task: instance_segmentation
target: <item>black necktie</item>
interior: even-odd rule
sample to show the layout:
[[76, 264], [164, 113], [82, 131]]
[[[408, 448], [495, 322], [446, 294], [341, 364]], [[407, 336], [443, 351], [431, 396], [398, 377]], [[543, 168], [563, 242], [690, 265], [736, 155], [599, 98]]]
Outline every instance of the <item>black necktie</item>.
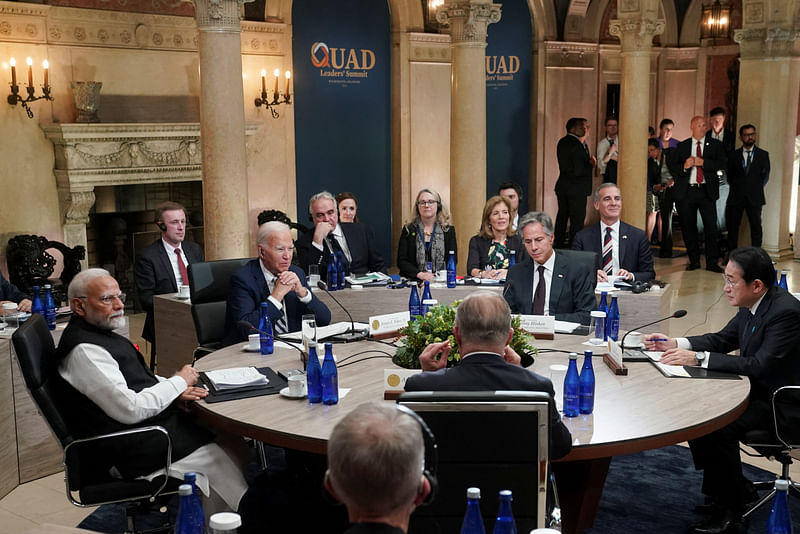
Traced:
[[532, 315], [544, 315], [544, 306], [546, 298], [546, 283], [544, 277], [545, 266], [541, 265], [538, 268], [539, 279], [535, 291], [531, 311]]
[[752, 161], [752, 151], [748, 149], [747, 154], [745, 168], [745, 174], [749, 176], [749, 172]]

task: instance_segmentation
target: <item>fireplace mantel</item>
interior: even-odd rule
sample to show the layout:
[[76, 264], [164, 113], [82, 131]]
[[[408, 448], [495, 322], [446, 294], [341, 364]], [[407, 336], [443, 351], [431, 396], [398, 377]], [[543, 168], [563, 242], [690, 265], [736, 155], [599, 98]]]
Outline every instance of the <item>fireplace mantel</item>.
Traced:
[[[54, 146], [55, 158], [55, 175], [64, 227], [64, 241], [68, 246], [87, 245], [86, 228], [89, 212], [95, 201], [94, 188], [98, 186], [128, 185], [193, 181], [202, 181], [200, 123], [92, 123], [88, 124], [58, 124], [41, 127]], [[259, 124], [247, 124], [246, 135], [256, 134]]]

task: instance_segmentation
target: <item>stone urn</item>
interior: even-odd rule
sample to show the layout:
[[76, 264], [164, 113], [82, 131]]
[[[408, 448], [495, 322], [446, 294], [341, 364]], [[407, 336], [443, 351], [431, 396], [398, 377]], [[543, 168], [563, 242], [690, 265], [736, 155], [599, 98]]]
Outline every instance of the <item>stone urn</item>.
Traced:
[[90, 81], [71, 82], [73, 94], [74, 103], [78, 113], [76, 120], [79, 123], [91, 123], [100, 122], [97, 114], [99, 107], [99, 99], [102, 82]]

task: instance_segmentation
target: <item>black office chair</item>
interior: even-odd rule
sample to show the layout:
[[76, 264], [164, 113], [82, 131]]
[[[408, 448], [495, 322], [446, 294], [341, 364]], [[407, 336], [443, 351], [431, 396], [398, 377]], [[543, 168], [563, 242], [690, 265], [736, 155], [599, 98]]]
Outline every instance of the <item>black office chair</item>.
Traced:
[[580, 264], [590, 273], [593, 281], [593, 285], [596, 285], [596, 272], [600, 267], [600, 256], [598, 253], [590, 251], [574, 250], [564, 250], [560, 249], [556, 252], [562, 255], [568, 259], [568, 261]]
[[424, 419], [434, 434], [437, 442], [439, 492], [432, 504], [416, 509], [410, 518], [409, 533], [446, 533], [459, 531], [466, 507], [466, 489], [473, 486], [481, 488], [481, 509], [488, 532], [493, 524], [498, 508], [498, 491], [506, 489], [513, 491], [513, 509], [519, 533], [545, 527], [548, 467], [548, 394], [539, 392], [510, 391], [470, 392], [426, 392], [403, 393], [396, 402], [412, 409]]
[[[69, 418], [62, 410], [70, 409], [60, 401], [63, 384], [57, 376], [58, 363], [55, 357], [55, 348], [52, 336], [43, 317], [35, 313], [14, 332], [12, 340], [26, 385], [44, 418], [59, 441], [64, 451], [63, 462], [67, 497], [75, 506], [86, 507], [128, 501], [127, 514], [128, 532], [136, 532], [136, 514], [156, 501], [158, 497], [175, 493], [180, 482], [162, 475], [151, 480], [113, 478], [109, 473], [108, 466], [98, 465], [96, 452], [105, 440], [124, 439], [136, 434], [153, 433], [163, 437], [165, 454], [162, 464], [166, 472], [171, 464], [171, 440], [166, 430], [160, 426], [151, 426], [89, 437], [77, 438], [70, 427]], [[170, 527], [165, 527], [164, 532], [168, 532]]]
[[195, 351], [194, 357], [197, 359], [219, 348], [225, 333], [226, 300], [230, 289], [230, 278], [233, 273], [251, 260], [248, 258], [234, 259], [192, 263], [188, 267], [191, 302], [191, 310], [199, 346]]
[[[792, 452], [800, 449], [800, 420], [791, 412], [796, 412], [800, 406], [800, 386], [785, 386], [777, 389], [773, 394], [771, 401], [775, 426], [775, 432], [760, 430], [748, 432], [742, 443], [754, 449], [763, 457], [776, 459], [782, 466], [780, 478], [789, 481], [789, 497], [800, 497], [800, 483], [791, 480], [789, 470], [793, 461]], [[769, 490], [766, 494], [762, 497], [742, 515], [745, 519], [764, 505], [770, 503], [776, 492], [774, 485], [775, 479], [770, 480], [755, 482], [754, 486], [756, 490]], [[749, 451], [742, 449], [747, 455], [754, 456]]]

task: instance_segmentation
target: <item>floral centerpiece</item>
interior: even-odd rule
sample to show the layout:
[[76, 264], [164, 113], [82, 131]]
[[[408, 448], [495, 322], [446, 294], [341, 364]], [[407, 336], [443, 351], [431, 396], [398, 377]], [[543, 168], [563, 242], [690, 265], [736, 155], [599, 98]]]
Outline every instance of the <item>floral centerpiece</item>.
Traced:
[[[460, 362], [461, 356], [458, 345], [453, 334], [453, 329], [456, 308], [461, 301], [456, 301], [449, 305], [442, 304], [432, 307], [424, 316], [418, 316], [405, 327], [398, 331], [403, 337], [403, 345], [399, 346], [393, 358], [393, 362], [399, 366], [410, 369], [420, 369], [419, 354], [430, 344], [449, 340], [451, 348], [448, 357], [447, 367], [454, 366]], [[514, 332], [510, 345], [521, 356], [525, 354], [533, 355], [537, 350], [529, 343], [530, 335], [520, 328], [520, 319], [516, 317], [511, 319]]]

